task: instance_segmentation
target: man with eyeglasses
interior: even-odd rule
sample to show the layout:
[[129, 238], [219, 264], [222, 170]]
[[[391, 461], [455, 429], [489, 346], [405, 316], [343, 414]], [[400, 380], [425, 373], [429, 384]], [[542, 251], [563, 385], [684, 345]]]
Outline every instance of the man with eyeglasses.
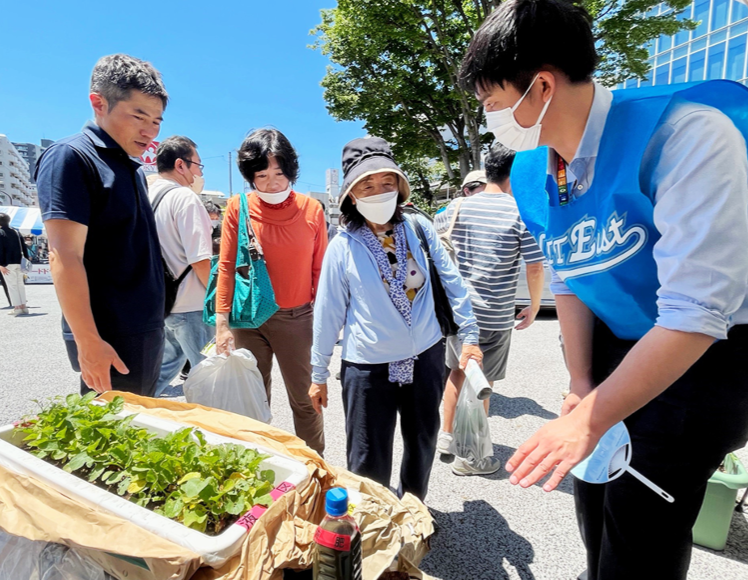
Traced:
[[174, 279], [177, 287], [175, 300], [165, 319], [165, 341], [163, 358], [155, 395], [161, 397], [188, 360], [193, 369], [205, 357], [200, 353], [215, 331], [202, 322], [203, 305], [210, 272], [210, 259], [212, 255], [212, 225], [210, 217], [199, 197], [204, 185], [201, 160], [195, 143], [187, 137], [173, 136], [163, 140], [159, 145], [156, 154], [158, 177], [149, 187], [149, 195], [153, 208], [165, 267]]

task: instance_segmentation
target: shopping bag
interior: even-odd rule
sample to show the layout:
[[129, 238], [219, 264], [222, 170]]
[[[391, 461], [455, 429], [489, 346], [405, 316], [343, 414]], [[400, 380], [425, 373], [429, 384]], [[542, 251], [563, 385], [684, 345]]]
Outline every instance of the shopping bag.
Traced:
[[472, 359], [466, 372], [466, 377], [458, 399], [453, 428], [453, 448], [455, 456], [472, 461], [477, 461], [493, 455], [493, 450], [487, 416], [485, 410], [483, 401], [479, 400], [477, 395], [480, 391], [485, 378], [476, 363]]
[[262, 376], [257, 367], [257, 361], [251, 352], [246, 349], [236, 349], [227, 354], [216, 355], [208, 357], [191, 370], [183, 387], [186, 401], [239, 414], [267, 423], [271, 421], [272, 417]]

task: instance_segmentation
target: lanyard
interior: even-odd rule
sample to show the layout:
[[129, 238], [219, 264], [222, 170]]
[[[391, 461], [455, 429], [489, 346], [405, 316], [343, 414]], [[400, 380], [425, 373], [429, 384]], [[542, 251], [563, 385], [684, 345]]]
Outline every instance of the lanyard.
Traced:
[[557, 180], [559, 201], [559, 205], [563, 206], [569, 203], [569, 195], [566, 170], [566, 165], [563, 159], [557, 154], [558, 163], [557, 172]]

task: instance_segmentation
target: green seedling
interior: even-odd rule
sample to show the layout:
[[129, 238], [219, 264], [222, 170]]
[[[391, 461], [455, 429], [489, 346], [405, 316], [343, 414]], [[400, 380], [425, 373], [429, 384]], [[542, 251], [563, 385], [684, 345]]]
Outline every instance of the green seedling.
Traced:
[[91, 404], [96, 393], [90, 393], [82, 397], [75, 394], [53, 399], [34, 416], [26, 417], [17, 423], [14, 431], [23, 435], [23, 447], [32, 454], [109, 491], [203, 533], [218, 534], [255, 505], [270, 506], [275, 476], [273, 470], [260, 470], [260, 464], [267, 456], [237, 444], [208, 445], [200, 431], [190, 428], [184, 428], [160, 438], [144, 429], [131, 425], [135, 415], [119, 418], [115, 415], [123, 410], [124, 402], [120, 396], [103, 405]]

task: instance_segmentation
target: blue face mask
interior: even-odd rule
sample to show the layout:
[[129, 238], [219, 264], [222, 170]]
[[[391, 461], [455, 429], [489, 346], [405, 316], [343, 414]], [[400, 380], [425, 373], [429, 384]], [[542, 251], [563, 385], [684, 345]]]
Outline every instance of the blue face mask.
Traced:
[[584, 460], [575, 466], [571, 471], [574, 476], [583, 481], [596, 484], [606, 483], [618, 478], [627, 471], [664, 499], [672, 503], [674, 498], [630, 466], [632, 447], [630, 435], [624, 423], [620, 422], [607, 431], [600, 440], [591, 454]]

